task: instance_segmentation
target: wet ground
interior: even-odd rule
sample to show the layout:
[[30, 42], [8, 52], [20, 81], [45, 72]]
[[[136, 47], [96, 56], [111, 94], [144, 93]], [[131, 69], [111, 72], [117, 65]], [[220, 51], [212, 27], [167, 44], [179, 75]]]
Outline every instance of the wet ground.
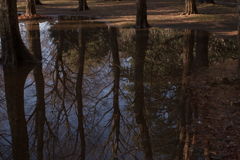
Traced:
[[22, 37], [32, 54], [42, 59], [42, 65], [0, 66], [0, 73], [0, 125], [0, 153], [1, 159], [38, 159], [104, 159], [184, 159], [206, 159], [210, 158], [219, 159], [239, 159], [239, 128], [240, 106], [239, 95], [240, 89], [238, 77], [236, 73], [237, 47], [237, 42], [233, 40], [217, 38], [204, 31], [184, 30], [153, 28], [146, 30], [124, 29], [118, 29], [99, 22], [93, 22], [90, 18], [76, 17], [58, 17], [58, 19], [49, 21], [19, 23]]

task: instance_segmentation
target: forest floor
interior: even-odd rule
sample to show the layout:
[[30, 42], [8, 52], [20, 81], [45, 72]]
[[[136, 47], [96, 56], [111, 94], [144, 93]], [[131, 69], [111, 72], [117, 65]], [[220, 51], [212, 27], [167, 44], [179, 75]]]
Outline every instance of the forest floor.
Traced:
[[[222, 0], [215, 0], [215, 4], [201, 4], [197, 2], [197, 7], [199, 14], [193, 15], [180, 15], [184, 9], [184, 0], [148, 0], [147, 5], [148, 23], [153, 27], [169, 28], [186, 29], [205, 30], [211, 32], [214, 36], [231, 39], [237, 40], [237, 5], [235, 0], [228, 0], [227, 2]], [[37, 14], [42, 15], [56, 16], [60, 15], [77, 16], [82, 16], [100, 18], [95, 21], [103, 21], [107, 23], [112, 26], [121, 27], [130, 27], [134, 25], [136, 17], [136, 1], [134, 0], [113, 1], [95, 0], [87, 0], [88, 5], [91, 10], [83, 11], [71, 11], [78, 7], [78, 0], [40, 0], [44, 5], [36, 5]], [[18, 12], [25, 12], [25, 0], [18, 0]]]

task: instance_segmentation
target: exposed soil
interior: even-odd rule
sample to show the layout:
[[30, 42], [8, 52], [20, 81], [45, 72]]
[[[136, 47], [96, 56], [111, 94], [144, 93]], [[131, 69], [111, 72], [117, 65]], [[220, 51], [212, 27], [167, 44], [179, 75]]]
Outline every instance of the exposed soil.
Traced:
[[[214, 2], [217, 4], [201, 4], [197, 2], [197, 7], [199, 14], [193, 15], [181, 15], [184, 8], [184, 0], [147, 0], [148, 14], [148, 19], [149, 23], [152, 27], [173, 28], [203, 30], [209, 31], [215, 35], [219, 37], [229, 38], [237, 40], [237, 6], [235, 0], [227, 1], [219, 0]], [[78, 7], [78, 0], [40, 0], [45, 5], [36, 5], [38, 15], [47, 15], [51, 16], [66, 15], [83, 16], [101, 18], [95, 21], [104, 21], [111, 25], [121, 27], [130, 27], [134, 25], [136, 17], [136, 2], [133, 0], [113, 1], [95, 0], [87, 0], [88, 5], [91, 9], [87, 11], [70, 11]], [[23, 12], [25, 11], [25, 0], [18, 0], [18, 11]]]

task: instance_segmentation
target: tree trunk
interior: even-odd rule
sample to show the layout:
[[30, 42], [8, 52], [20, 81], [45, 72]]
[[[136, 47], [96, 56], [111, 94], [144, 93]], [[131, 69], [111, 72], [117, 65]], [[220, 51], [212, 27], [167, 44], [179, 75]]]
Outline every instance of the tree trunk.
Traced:
[[83, 95], [82, 91], [83, 81], [84, 63], [85, 53], [85, 30], [83, 26], [80, 26], [78, 36], [79, 49], [78, 54], [78, 65], [79, 63], [77, 79], [76, 94], [77, 103], [78, 111], [78, 130], [80, 131], [81, 149], [81, 157], [80, 155], [81, 160], [85, 160], [85, 151], [86, 149], [84, 128], [84, 123], [83, 106], [83, 99], [82, 95]]
[[238, 0], [238, 5], [237, 9], [238, 15], [238, 38], [237, 36], [238, 40], [237, 38], [238, 44], [238, 71], [240, 75], [240, 0]]
[[79, 0], [79, 8], [78, 6], [77, 11], [81, 11], [90, 10], [90, 9], [87, 4], [86, 0]]
[[147, 7], [146, 0], [136, 0], [137, 7], [136, 22], [135, 27], [140, 29], [141, 28], [148, 28], [151, 26], [148, 24], [147, 17]]
[[186, 29], [184, 32], [183, 45], [183, 65], [182, 84], [181, 88], [180, 107], [180, 111], [178, 127], [179, 127], [179, 143], [177, 151], [177, 155], [176, 160], [182, 160], [183, 158], [184, 152], [183, 154], [184, 149], [186, 134], [186, 105], [187, 95], [186, 78], [190, 75], [191, 67], [193, 60], [193, 54], [194, 36], [194, 32], [195, 31]]
[[35, 3], [35, 1], [33, 0], [26, 0], [26, 5], [27, 3], [26, 8], [26, 15], [28, 16], [32, 16], [32, 15], [36, 14]]
[[5, 0], [0, 0], [1, 6], [0, 7], [1, 15], [1, 36], [2, 42], [1, 40], [2, 46], [2, 57], [5, 63], [8, 64], [16, 64], [22, 62], [35, 62], [33, 63], [40, 62], [32, 55], [31, 55], [29, 51], [24, 44], [21, 37], [18, 24], [17, 9], [16, 4], [16, 0], [11, 0], [3, 1]]
[[[42, 70], [42, 64], [38, 64], [34, 69], [33, 72], [36, 86], [37, 96], [37, 102], [35, 112], [35, 120], [36, 118], [35, 127], [35, 136], [37, 140], [37, 160], [43, 160], [43, 148], [44, 144], [43, 139], [44, 133], [45, 115], [45, 111], [44, 92], [44, 80]], [[27, 24], [28, 36], [29, 51], [38, 59], [41, 60], [42, 58], [41, 49], [40, 36], [39, 27], [39, 23], [33, 24], [35, 23], [29, 23], [31, 24]]]
[[120, 117], [119, 100], [119, 90], [120, 72], [120, 64], [118, 48], [117, 35], [117, 29], [109, 26], [108, 28], [109, 32], [110, 40], [110, 44], [113, 60], [114, 78], [113, 95], [114, 93], [113, 102], [113, 106], [114, 110], [113, 115], [113, 128], [112, 130], [116, 132], [115, 136], [115, 140], [113, 140], [114, 145], [113, 150], [113, 158], [114, 160], [118, 160], [118, 154], [120, 138]]
[[195, 0], [185, 0], [185, 11], [183, 13], [184, 15], [197, 14], [198, 13], [197, 10]]
[[35, 5], [41, 5], [43, 4], [39, 1], [41, 0], [35, 0]]
[[209, 66], [208, 57], [208, 45], [209, 37], [209, 33], [205, 31], [197, 31], [196, 46], [196, 57], [193, 63], [192, 69], [193, 71], [197, 71], [199, 69], [204, 67], [208, 67]]
[[201, 0], [198, 2], [203, 3], [208, 3], [215, 4], [214, 1], [215, 0]]
[[135, 103], [134, 108], [137, 126], [139, 127], [139, 135], [141, 148], [143, 149], [143, 152], [145, 159], [149, 160], [153, 159], [151, 142], [150, 140], [149, 131], [144, 115], [145, 106], [144, 97], [144, 91], [143, 80], [144, 76], [143, 72], [144, 68], [144, 64], [146, 52], [149, 36], [149, 31], [147, 30], [136, 30], [136, 44], [135, 65], [135, 78], [134, 76], [135, 82]]
[[29, 73], [33, 68], [34, 66], [27, 65], [23, 66], [16, 66], [14, 67], [6, 65], [4, 67], [3, 65], [4, 75], [5, 88], [7, 107], [8, 117], [11, 131], [12, 141], [13, 160], [17, 160], [21, 159], [24, 160], [28, 160], [30, 156], [29, 155], [29, 143], [28, 138], [27, 123], [25, 118], [24, 103], [24, 85], [27, 77]]

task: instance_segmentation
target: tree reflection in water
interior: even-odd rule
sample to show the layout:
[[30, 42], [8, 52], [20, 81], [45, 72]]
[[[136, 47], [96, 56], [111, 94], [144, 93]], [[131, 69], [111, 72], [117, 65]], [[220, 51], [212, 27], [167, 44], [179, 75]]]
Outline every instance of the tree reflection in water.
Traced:
[[[2, 127], [0, 131], [0, 155], [2, 159], [47, 159], [168, 159], [202, 159], [211, 157], [212, 148], [217, 149], [217, 147], [207, 147], [217, 145], [209, 138], [198, 132], [210, 123], [206, 115], [207, 109], [203, 110], [202, 103], [210, 107], [211, 103], [197, 95], [197, 89], [193, 87], [197, 80], [193, 79], [200, 72], [206, 72], [201, 68], [210, 66], [217, 62], [234, 59], [236, 51], [232, 46], [236, 46], [235, 41], [214, 38], [209, 34], [203, 31], [197, 31], [195, 43], [194, 39], [194, 31], [188, 30], [182, 31], [170, 29], [159, 29], [155, 28], [147, 30], [123, 29], [117, 29], [98, 22], [87, 21], [82, 17], [59, 17], [58, 21], [39, 23], [28, 23], [24, 25], [28, 32], [28, 47], [32, 54], [43, 61], [42, 65], [13, 67], [4, 65], [0, 75], [1, 80], [0, 91], [3, 95], [0, 100], [1, 108], [1, 123]], [[8, 118], [3, 116], [8, 112]], [[199, 140], [203, 142], [200, 146]]]

